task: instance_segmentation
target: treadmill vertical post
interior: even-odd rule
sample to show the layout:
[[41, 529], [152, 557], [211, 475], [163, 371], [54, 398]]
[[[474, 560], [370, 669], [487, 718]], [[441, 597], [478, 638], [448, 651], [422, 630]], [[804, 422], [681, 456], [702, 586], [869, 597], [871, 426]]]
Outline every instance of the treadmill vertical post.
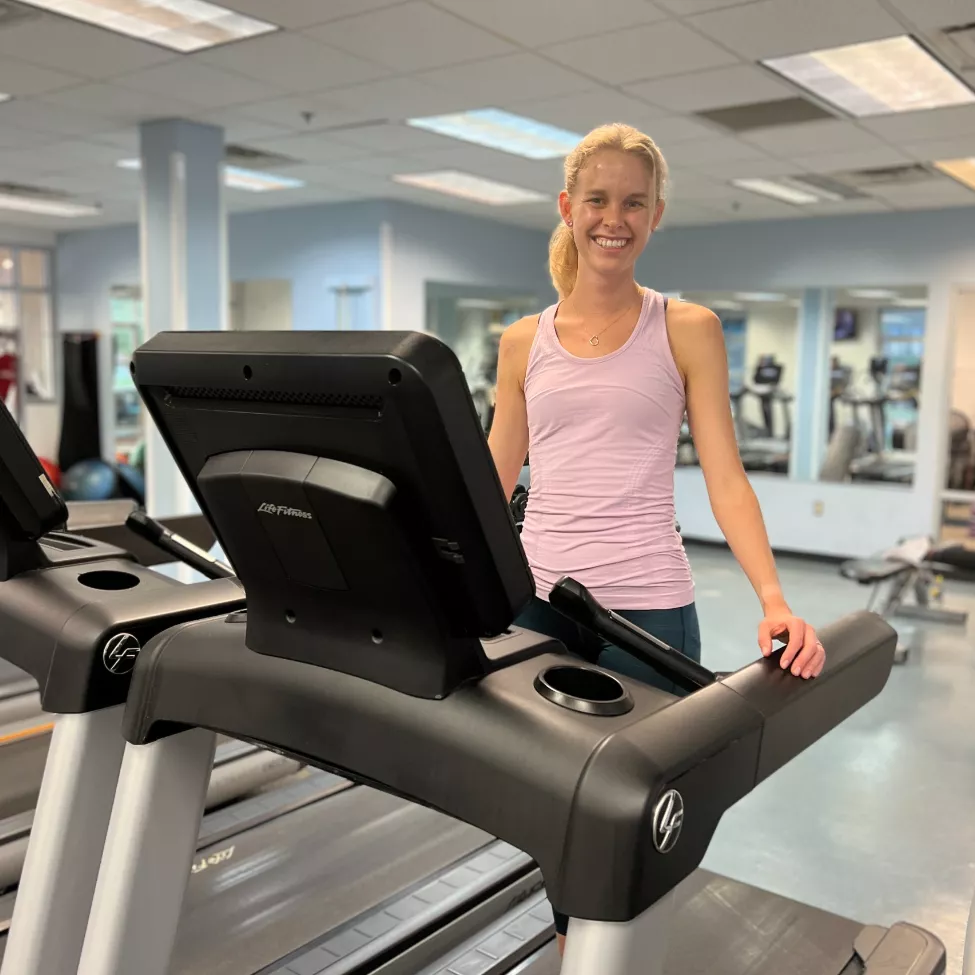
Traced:
[[123, 705], [83, 714], [64, 714], [57, 719], [51, 740], [2, 966], [2, 975], [51, 975], [77, 971], [125, 744], [121, 731]]
[[969, 917], [964, 948], [962, 975], [975, 975], [975, 900], [973, 900]]
[[216, 734], [204, 729], [189, 730], [147, 745], [127, 745], [77, 975], [116, 975], [133, 972], [142, 975], [167, 975], [186, 887], [196, 847], [215, 750]]
[[561, 975], [592, 975], [597, 972], [601, 975], [662, 975], [667, 954], [669, 933], [675, 906], [675, 892], [680, 886], [667, 893], [639, 916], [628, 922], [599, 922], [573, 918], [569, 924]]

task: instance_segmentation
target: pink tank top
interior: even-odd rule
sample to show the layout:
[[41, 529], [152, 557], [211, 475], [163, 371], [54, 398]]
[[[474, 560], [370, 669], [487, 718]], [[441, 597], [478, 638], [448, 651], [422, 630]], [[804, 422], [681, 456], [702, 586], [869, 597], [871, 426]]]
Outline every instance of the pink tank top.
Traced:
[[628, 340], [618, 351], [591, 360], [572, 355], [560, 344], [555, 327], [558, 304], [542, 312], [530, 354], [525, 383], [529, 435], [530, 493], [521, 539], [541, 598], [547, 599], [553, 584], [567, 574], [589, 588], [600, 602], [615, 610], [664, 609], [686, 606], [695, 599], [691, 571], [675, 524], [674, 477], [679, 430], [685, 410], [684, 386], [669, 347], [664, 296], [646, 289], [640, 318]]

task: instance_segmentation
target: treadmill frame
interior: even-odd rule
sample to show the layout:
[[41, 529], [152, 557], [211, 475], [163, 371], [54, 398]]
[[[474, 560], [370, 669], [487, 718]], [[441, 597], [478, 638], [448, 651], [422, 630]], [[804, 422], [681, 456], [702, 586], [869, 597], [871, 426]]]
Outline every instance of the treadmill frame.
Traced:
[[75, 971], [80, 957], [123, 756], [125, 742], [121, 729], [124, 704], [88, 713], [62, 715], [57, 717], [44, 772], [0, 975], [22, 975], [34, 972], [63, 973]]

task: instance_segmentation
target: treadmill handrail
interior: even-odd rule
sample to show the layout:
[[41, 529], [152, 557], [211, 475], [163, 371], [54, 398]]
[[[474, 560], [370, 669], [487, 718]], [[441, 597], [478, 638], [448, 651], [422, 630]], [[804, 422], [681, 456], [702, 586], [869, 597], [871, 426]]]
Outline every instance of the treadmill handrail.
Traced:
[[[533, 680], [542, 670], [571, 661], [563, 654], [544, 653], [498, 670], [438, 701], [407, 695], [363, 678], [254, 652], [245, 647], [243, 626], [223, 618], [181, 624], [156, 637], [139, 656], [127, 705], [124, 731], [129, 741], [139, 745], [195, 725], [256, 742], [441, 811], [507, 841], [531, 855], [543, 870], [553, 904], [570, 916], [612, 921], [628, 920], [648, 907], [700, 864], [722, 814], [764, 778], [870, 700], [884, 686], [892, 666], [896, 634], [875, 614], [861, 613], [824, 628], [821, 637], [827, 652], [828, 667], [816, 681], [799, 681], [765, 658], [683, 699], [621, 677], [636, 706], [630, 714], [596, 719], [555, 705], [540, 707]], [[654, 805], [671, 787], [681, 791], [688, 813], [680, 843], [664, 855], [653, 844]]]

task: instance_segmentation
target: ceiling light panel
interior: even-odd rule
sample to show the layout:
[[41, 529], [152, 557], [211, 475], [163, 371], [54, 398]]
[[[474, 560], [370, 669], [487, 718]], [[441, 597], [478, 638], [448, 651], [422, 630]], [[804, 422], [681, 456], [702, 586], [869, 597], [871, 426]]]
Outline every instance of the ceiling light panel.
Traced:
[[815, 95], [855, 117], [863, 117], [957, 106], [975, 102], [975, 92], [909, 36], [899, 36], [885, 39], [768, 60], [764, 62], [767, 67]]
[[581, 141], [581, 135], [538, 121], [493, 108], [487, 108], [468, 112], [429, 117], [408, 119], [408, 124], [431, 132], [532, 159], [540, 160], [564, 157]]
[[31, 6], [82, 21], [108, 30], [184, 53], [201, 50], [279, 30], [276, 25], [249, 17], [205, 0], [23, 0]]
[[392, 177], [395, 182], [494, 206], [501, 206], [543, 202], [550, 199], [543, 194], [519, 187], [486, 179], [455, 170], [396, 175]]
[[969, 158], [934, 162], [937, 169], [969, 188], [975, 191], [975, 158]]
[[732, 179], [732, 185], [744, 190], [798, 206], [815, 204], [820, 201], [820, 197], [809, 191], [767, 179], [756, 178]]
[[64, 200], [48, 199], [41, 197], [27, 196], [5, 193], [0, 193], [0, 211], [4, 210], [43, 215], [75, 218], [79, 217], [99, 215], [101, 208], [96, 205], [76, 203]]

